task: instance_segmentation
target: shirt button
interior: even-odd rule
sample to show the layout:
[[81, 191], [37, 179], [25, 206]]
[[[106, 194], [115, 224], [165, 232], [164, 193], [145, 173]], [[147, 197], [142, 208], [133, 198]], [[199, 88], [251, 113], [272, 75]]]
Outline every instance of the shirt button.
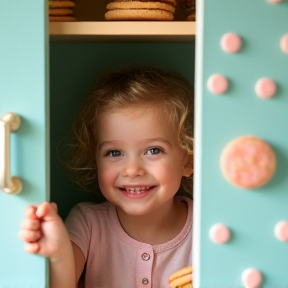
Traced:
[[145, 285], [149, 283], [149, 280], [147, 278], [143, 278], [142, 280], [142, 284], [144, 284]]
[[144, 261], [148, 261], [150, 259], [150, 255], [147, 253], [143, 253], [141, 256]]

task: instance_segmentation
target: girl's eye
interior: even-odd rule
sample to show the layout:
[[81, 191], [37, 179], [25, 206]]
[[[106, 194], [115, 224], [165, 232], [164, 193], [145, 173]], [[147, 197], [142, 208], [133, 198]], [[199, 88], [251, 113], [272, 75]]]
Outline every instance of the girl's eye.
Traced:
[[105, 155], [113, 157], [118, 157], [122, 155], [122, 153], [118, 150], [111, 150]]
[[150, 148], [146, 153], [146, 154], [153, 155], [154, 155], [158, 154], [162, 152], [162, 150], [158, 148]]

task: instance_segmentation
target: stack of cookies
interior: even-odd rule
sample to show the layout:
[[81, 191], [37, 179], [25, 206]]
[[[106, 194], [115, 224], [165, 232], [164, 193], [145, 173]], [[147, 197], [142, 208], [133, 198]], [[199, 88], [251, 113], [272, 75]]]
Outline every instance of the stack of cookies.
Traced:
[[106, 20], [123, 21], [170, 21], [174, 19], [174, 16], [176, 4], [176, 0], [140, 0], [136, 1], [130, 0], [115, 0], [106, 6], [108, 11], [105, 15]]
[[49, 19], [51, 22], [58, 21], [75, 21], [74, 12], [75, 3], [73, 1], [59, 0], [49, 0]]
[[192, 266], [188, 266], [186, 267], [181, 269], [172, 274], [169, 278], [169, 283], [171, 288], [193, 288], [192, 284], [193, 278], [193, 268]]

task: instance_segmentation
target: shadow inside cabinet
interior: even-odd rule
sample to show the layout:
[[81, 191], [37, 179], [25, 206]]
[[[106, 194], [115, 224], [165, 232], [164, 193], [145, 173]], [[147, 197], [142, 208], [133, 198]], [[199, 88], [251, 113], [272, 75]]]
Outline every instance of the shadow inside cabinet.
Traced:
[[72, 129], [74, 119], [85, 98], [94, 87], [97, 79], [102, 73], [119, 68], [141, 65], [150, 65], [173, 72], [179, 73], [186, 77], [193, 85], [194, 79], [194, 43], [74, 43], [56, 42], [50, 44], [50, 121], [51, 177], [51, 195], [50, 199], [58, 204], [60, 217], [65, 218], [70, 210], [77, 202], [90, 201], [99, 203], [103, 201], [101, 194], [96, 194], [85, 192], [78, 188], [67, 178], [67, 174], [57, 154], [59, 144], [68, 134]]

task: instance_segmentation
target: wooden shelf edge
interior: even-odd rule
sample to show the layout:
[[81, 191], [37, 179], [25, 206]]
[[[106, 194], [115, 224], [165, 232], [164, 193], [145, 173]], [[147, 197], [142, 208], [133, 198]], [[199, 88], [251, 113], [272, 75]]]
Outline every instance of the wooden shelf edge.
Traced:
[[171, 41], [190, 42], [194, 41], [196, 30], [196, 23], [191, 21], [176, 22], [160, 22], [120, 21], [107, 22], [50, 22], [49, 27], [50, 41], [77, 41], [81, 40], [86, 41], [130, 41], [137, 40], [166, 41]]

